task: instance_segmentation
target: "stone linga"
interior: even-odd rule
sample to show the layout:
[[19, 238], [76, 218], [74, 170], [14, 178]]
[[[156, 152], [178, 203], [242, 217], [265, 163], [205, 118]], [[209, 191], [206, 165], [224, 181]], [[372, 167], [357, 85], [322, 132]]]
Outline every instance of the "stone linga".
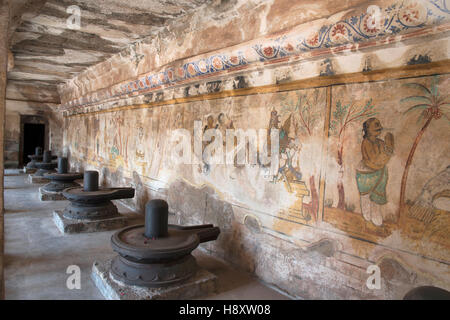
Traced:
[[43, 190], [49, 192], [60, 192], [68, 188], [75, 187], [79, 187], [78, 183], [74, 182], [75, 180], [83, 178], [83, 174], [78, 172], [68, 172], [68, 159], [65, 157], [58, 157], [58, 167], [56, 173], [48, 173], [44, 174], [44, 177], [52, 181], [44, 186], [43, 185]]
[[51, 151], [44, 151], [43, 158], [42, 162], [36, 162], [35, 165], [38, 169], [35, 174], [35, 176], [42, 177], [44, 177], [44, 174], [47, 173], [53, 172], [56, 167], [57, 167], [57, 163], [56, 162], [52, 162], [52, 156]]
[[35, 154], [31, 155], [28, 155], [28, 158], [32, 159], [31, 160], [26, 166], [26, 168], [31, 169], [37, 169], [36, 165], [36, 161], [41, 161], [43, 157], [43, 151], [41, 147], [36, 147], [35, 150]]
[[201, 243], [216, 240], [221, 230], [211, 224], [186, 227], [168, 224], [168, 204], [163, 200], [153, 200], [146, 203], [145, 216], [145, 224], [127, 227], [114, 234], [111, 239], [112, 248], [119, 254], [112, 261], [110, 272], [113, 278], [126, 284], [153, 288], [170, 286], [184, 281], [194, 276], [198, 268], [196, 261], [191, 253]]
[[65, 189], [63, 192], [64, 197], [71, 202], [64, 210], [63, 214], [65, 218], [82, 220], [84, 219], [89, 220], [113, 218], [119, 215], [118, 209], [110, 200], [133, 198], [135, 193], [134, 188], [99, 188], [97, 171], [84, 171], [84, 187], [74, 187]]
[[[35, 150], [35, 154], [31, 155], [28, 155], [28, 158], [32, 159], [31, 160], [26, 166], [27, 169], [37, 169], [36, 162], [42, 161], [43, 159], [43, 149], [40, 147], [36, 147]], [[57, 158], [57, 156], [53, 155], [51, 157], [52, 161], [53, 160]]]

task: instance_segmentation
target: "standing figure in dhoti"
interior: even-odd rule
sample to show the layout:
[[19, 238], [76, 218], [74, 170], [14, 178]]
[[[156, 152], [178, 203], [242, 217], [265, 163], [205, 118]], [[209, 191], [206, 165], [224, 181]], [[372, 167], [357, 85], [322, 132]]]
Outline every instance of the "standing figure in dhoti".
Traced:
[[388, 180], [388, 173], [387, 164], [393, 154], [394, 148], [394, 138], [391, 133], [387, 133], [382, 141], [379, 137], [384, 129], [379, 120], [375, 118], [370, 118], [363, 123], [363, 130], [364, 134], [361, 146], [362, 159], [356, 171], [356, 178], [358, 189], [360, 193], [360, 201], [362, 214], [365, 220], [370, 221], [377, 226], [381, 226], [383, 222], [383, 205], [387, 203], [386, 188]]

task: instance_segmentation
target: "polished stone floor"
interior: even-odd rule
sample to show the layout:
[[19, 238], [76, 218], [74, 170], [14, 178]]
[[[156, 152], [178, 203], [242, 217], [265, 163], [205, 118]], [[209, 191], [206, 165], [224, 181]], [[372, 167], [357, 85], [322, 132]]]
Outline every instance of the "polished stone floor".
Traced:
[[[65, 201], [49, 201], [43, 202], [39, 201], [38, 189], [42, 184], [31, 185], [26, 178], [29, 176], [16, 170], [8, 169], [5, 173], [5, 280], [6, 299], [103, 299], [103, 297], [94, 285], [90, 277], [92, 265], [95, 260], [101, 260], [110, 258], [115, 255], [110, 246], [110, 238], [114, 231], [68, 235], [61, 234], [53, 223], [52, 216], [53, 209], [63, 209], [69, 203]], [[218, 276], [218, 293], [201, 299], [227, 299], [231, 300], [250, 299], [268, 299], [272, 300], [289, 298], [262, 283], [251, 275], [234, 269], [222, 261], [204, 254], [196, 249], [195, 254], [199, 265]], [[66, 283], [69, 276], [66, 272], [69, 265], [75, 265], [81, 268], [81, 289], [68, 289]], [[131, 211], [117, 203], [121, 213], [131, 213]]]

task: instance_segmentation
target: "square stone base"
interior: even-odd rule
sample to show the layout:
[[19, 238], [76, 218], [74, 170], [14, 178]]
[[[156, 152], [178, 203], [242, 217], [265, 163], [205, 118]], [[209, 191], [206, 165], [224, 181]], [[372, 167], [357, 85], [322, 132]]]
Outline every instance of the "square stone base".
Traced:
[[37, 170], [38, 169], [32, 168], [27, 168], [26, 165], [23, 169], [23, 172], [27, 174], [35, 173]]
[[44, 190], [43, 187], [40, 187], [39, 190], [39, 197], [41, 201], [56, 201], [65, 200], [67, 199], [63, 196], [62, 192], [52, 192]]
[[36, 184], [48, 183], [49, 181], [49, 179], [47, 179], [41, 176], [36, 176], [33, 174], [29, 174], [28, 179], [29, 183]]
[[122, 215], [112, 218], [107, 219], [91, 220], [84, 220], [70, 219], [63, 216], [63, 210], [55, 210], [53, 213], [53, 220], [60, 232], [64, 234], [97, 232], [113, 230], [125, 227], [125, 226], [139, 223], [143, 221], [143, 217], [136, 214], [132, 214]]
[[203, 269], [199, 269], [193, 277], [182, 283], [162, 288], [150, 288], [128, 285], [114, 279], [110, 276], [111, 260], [103, 262], [94, 262], [92, 269], [91, 278], [104, 297], [109, 300], [181, 300], [204, 296], [216, 292], [216, 283], [217, 277], [213, 274]]

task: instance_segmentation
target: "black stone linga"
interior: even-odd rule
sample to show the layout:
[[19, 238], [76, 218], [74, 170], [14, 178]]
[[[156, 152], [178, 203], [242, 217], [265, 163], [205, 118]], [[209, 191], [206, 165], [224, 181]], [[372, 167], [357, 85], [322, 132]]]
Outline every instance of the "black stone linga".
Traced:
[[35, 153], [32, 155], [28, 155], [28, 159], [29, 158], [32, 160], [25, 166], [29, 169], [37, 169], [36, 164], [37, 160], [42, 160], [43, 155], [42, 154], [42, 148], [40, 147], [36, 147], [35, 149]]
[[51, 163], [52, 158], [52, 154], [50, 150], [46, 150], [48, 151], [44, 151], [43, 158], [43, 162], [46, 163]]
[[147, 203], [145, 207], [145, 224], [127, 227], [115, 233], [111, 239], [112, 248], [119, 254], [112, 260], [110, 273], [113, 278], [126, 284], [147, 287], [163, 287], [183, 282], [195, 275], [198, 269], [195, 258], [190, 253], [201, 243], [216, 240], [220, 233], [220, 229], [210, 224], [185, 227], [181, 226], [168, 224], [168, 204], [165, 200], [155, 199]]
[[99, 187], [99, 173], [96, 171], [84, 171], [84, 178], [83, 187], [74, 187], [65, 189], [63, 192], [64, 197], [71, 202], [64, 210], [63, 214], [65, 218], [81, 220], [96, 220], [113, 218], [119, 216], [118, 208], [110, 201], [112, 200], [129, 198], [133, 198], [135, 193], [134, 188], [111, 188]]
[[44, 150], [43, 158], [42, 162], [36, 162], [35, 165], [38, 169], [39, 170], [35, 173], [35, 177], [36, 176], [44, 177], [45, 173], [52, 173], [57, 166], [57, 163], [53, 162], [52, 161], [52, 154], [50, 150], [46, 150], [45, 152]]
[[58, 160], [58, 167], [57, 172], [60, 174], [64, 174], [68, 173], [68, 161], [67, 157], [59, 157]]
[[78, 172], [68, 172], [68, 157], [58, 157], [58, 165], [57, 172], [44, 174], [44, 177], [52, 181], [43, 187], [43, 190], [47, 192], [61, 192], [66, 189], [72, 187], [79, 187], [80, 185], [74, 181], [83, 178], [83, 174]]
[[83, 185], [83, 191], [90, 192], [99, 190], [99, 176], [97, 171], [86, 171], [84, 172]]
[[145, 207], [145, 231], [144, 233], [147, 238], [154, 239], [160, 238], [168, 236], [168, 204], [163, 200], [156, 199], [148, 202]]

